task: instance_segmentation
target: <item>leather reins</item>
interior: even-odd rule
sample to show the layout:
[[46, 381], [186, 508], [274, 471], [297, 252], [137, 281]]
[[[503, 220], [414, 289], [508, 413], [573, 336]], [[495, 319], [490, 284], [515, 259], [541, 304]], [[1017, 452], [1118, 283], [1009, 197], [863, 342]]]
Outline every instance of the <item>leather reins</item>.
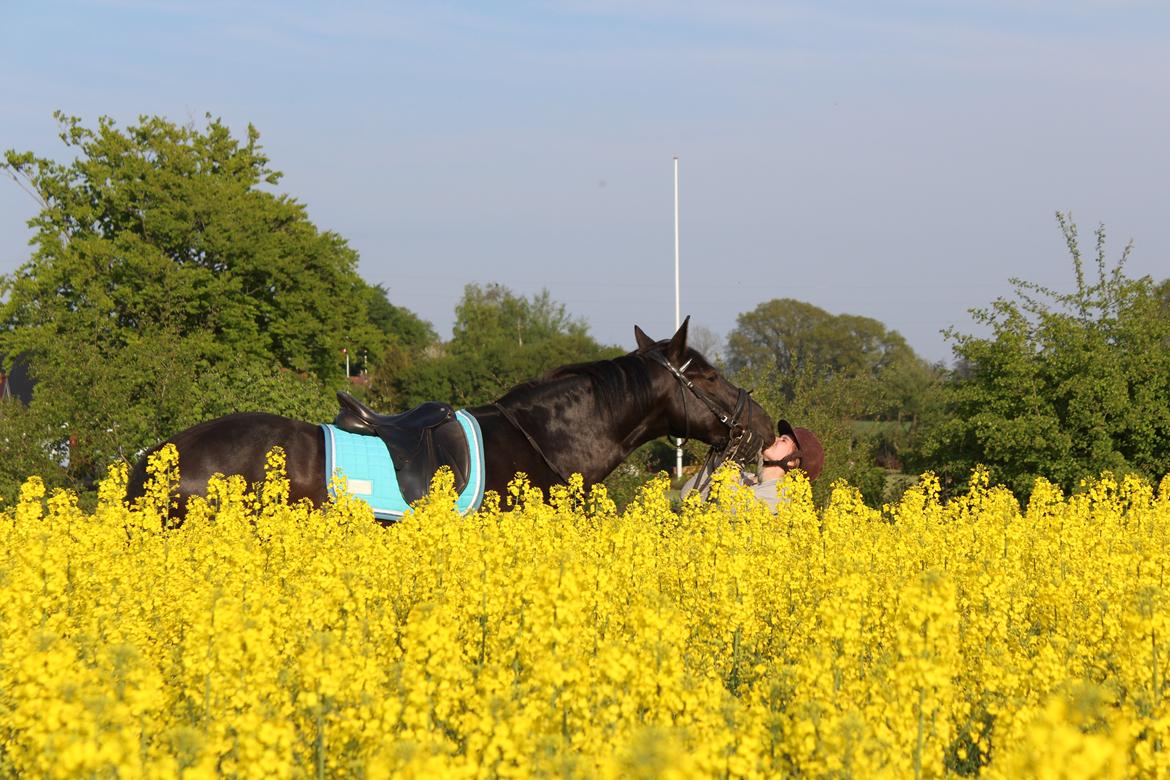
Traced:
[[512, 413], [498, 403], [493, 402], [491, 405], [499, 411], [511, 425], [523, 435], [536, 453], [540, 456], [546, 466], [566, 484], [570, 482], [569, 477], [557, 466], [550, 460], [536, 441], [520, 423]]

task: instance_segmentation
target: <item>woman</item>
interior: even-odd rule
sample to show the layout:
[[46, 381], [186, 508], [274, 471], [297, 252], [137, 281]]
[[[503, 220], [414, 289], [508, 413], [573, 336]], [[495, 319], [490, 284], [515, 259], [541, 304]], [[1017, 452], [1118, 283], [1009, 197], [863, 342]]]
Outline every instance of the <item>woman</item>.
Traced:
[[[782, 483], [788, 472], [794, 468], [803, 469], [810, 481], [815, 480], [821, 473], [824, 463], [824, 452], [820, 441], [813, 432], [805, 428], [794, 428], [785, 420], [780, 420], [777, 425], [777, 437], [771, 445], [763, 450], [763, 461], [758, 475], [741, 471], [740, 481], [759, 499], [767, 503], [774, 512], [783, 496]], [[684, 484], [680, 494], [684, 497], [698, 486], [701, 496], [706, 500], [710, 486], [710, 476], [718, 465], [709, 461], [702, 470]]]

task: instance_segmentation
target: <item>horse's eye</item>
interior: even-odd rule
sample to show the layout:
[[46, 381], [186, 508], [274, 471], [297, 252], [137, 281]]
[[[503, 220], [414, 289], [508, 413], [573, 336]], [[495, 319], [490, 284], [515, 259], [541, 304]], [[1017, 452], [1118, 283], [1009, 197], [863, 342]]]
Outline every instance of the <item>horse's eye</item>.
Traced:
[[712, 382], [716, 381], [718, 377], [718, 373], [714, 370], [704, 371], [702, 374], [702, 378], [707, 381]]

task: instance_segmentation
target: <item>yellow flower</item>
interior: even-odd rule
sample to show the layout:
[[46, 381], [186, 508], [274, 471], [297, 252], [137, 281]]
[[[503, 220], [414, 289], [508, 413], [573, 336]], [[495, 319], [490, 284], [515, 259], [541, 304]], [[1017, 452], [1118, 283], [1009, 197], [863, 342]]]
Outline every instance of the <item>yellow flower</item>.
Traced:
[[539, 775], [696, 777], [853, 776], [1160, 776], [1169, 773], [1170, 596], [1164, 578], [1170, 541], [1170, 486], [1106, 475], [1069, 497], [1039, 480], [1026, 509], [979, 471], [968, 494], [943, 503], [937, 479], [927, 475], [897, 503], [875, 512], [848, 484], [835, 484], [829, 506], [817, 512], [806, 481], [795, 479], [780, 513], [770, 513], [723, 476], [719, 503], [688, 502], [672, 511], [666, 479], [652, 480], [622, 514], [598, 485], [587, 494], [579, 477], [543, 496], [522, 477], [468, 518], [455, 514], [450, 474], [438, 474], [429, 497], [395, 527], [376, 524], [364, 502], [345, 495], [321, 511], [289, 504], [283, 453], [273, 452], [258, 496], [237, 477], [216, 479], [179, 529], [160, 523], [177, 471], [176, 454], [164, 449], [155, 460], [153, 493], [136, 508], [124, 508], [125, 470], [112, 469], [91, 515], [67, 492], [47, 496], [39, 478], [26, 482], [19, 503], [0, 516], [0, 776], [300, 776], [471, 777]]

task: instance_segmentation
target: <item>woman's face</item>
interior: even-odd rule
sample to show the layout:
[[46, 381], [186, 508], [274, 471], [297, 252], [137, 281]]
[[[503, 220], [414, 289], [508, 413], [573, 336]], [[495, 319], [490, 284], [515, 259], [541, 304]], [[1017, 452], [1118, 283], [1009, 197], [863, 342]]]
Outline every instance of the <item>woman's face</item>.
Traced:
[[797, 445], [793, 438], [786, 433], [777, 437], [771, 445], [763, 451], [763, 455], [766, 460], [785, 461], [797, 450]]

